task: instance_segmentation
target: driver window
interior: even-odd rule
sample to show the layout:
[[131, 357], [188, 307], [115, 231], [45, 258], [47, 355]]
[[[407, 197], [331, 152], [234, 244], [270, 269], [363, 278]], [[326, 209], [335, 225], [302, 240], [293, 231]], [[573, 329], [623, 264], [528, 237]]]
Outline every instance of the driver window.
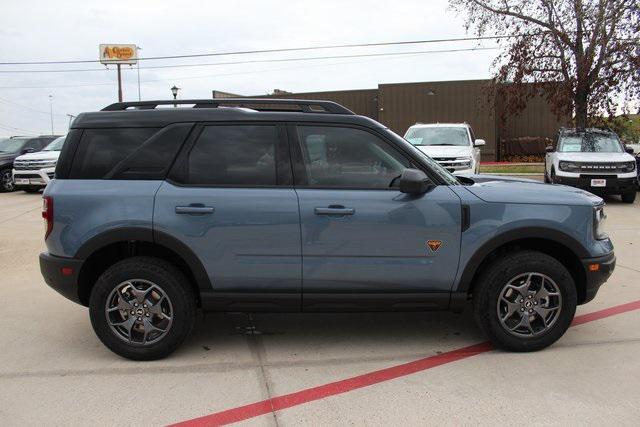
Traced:
[[411, 167], [410, 163], [407, 159], [381, 139], [370, 133], [359, 129], [342, 127], [326, 126], [298, 126], [298, 133], [301, 144], [307, 178], [307, 185], [314, 187], [332, 187], [385, 189], [398, 186], [399, 182], [399, 177], [404, 169]]

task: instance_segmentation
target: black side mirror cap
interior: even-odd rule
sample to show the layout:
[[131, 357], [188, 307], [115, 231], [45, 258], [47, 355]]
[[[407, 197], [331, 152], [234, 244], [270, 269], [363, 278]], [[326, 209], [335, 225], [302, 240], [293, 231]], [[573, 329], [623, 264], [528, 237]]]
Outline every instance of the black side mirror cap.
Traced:
[[555, 151], [553, 146], [550, 145], [545, 147], [545, 151], [548, 153], [554, 152]]
[[420, 170], [408, 168], [404, 170], [400, 178], [400, 191], [403, 193], [416, 195], [425, 193], [433, 187], [433, 185], [425, 173]]
[[31, 153], [35, 152], [35, 149], [33, 148], [24, 148], [21, 153], [24, 154]]
[[625, 146], [625, 151], [628, 153], [633, 155], [634, 153], [634, 149], [631, 147]]

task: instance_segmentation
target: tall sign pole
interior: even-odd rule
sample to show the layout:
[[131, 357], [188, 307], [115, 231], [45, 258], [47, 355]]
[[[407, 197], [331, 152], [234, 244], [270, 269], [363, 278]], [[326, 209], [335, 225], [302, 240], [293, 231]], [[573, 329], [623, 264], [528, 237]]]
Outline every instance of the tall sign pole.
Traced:
[[121, 70], [121, 65], [119, 62], [117, 65], [117, 70], [118, 90], [118, 101], [121, 102], [123, 101], [122, 90]]
[[100, 62], [105, 65], [115, 64], [117, 69], [118, 93], [118, 102], [123, 102], [122, 83], [122, 78], [121, 67], [123, 64], [131, 66], [137, 64], [138, 60], [137, 55], [138, 49], [135, 44], [100, 44], [99, 47]]

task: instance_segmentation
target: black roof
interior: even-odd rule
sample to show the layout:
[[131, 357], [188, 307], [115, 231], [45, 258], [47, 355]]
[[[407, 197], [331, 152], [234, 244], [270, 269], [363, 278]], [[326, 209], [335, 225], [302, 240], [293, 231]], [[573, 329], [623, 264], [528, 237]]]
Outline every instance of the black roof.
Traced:
[[[73, 121], [72, 128], [140, 127], [162, 127], [172, 123], [186, 122], [247, 121], [284, 122], [288, 121], [311, 122], [352, 123], [370, 127], [384, 127], [370, 118], [356, 115], [341, 105], [330, 101], [241, 98], [234, 99], [224, 98], [222, 99], [187, 100], [167, 100], [128, 102], [112, 104], [97, 112], [82, 113]], [[175, 104], [182, 105], [178, 108], [171, 108]], [[168, 106], [169, 108], [157, 108], [161, 106]], [[186, 104], [192, 108], [185, 108]]]

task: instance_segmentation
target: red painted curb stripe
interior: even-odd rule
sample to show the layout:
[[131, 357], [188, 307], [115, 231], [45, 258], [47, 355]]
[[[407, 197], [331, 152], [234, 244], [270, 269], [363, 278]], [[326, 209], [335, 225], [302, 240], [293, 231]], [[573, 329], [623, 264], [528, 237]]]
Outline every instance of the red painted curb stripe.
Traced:
[[571, 325], [571, 326], [575, 326], [593, 321], [623, 313], [640, 309], [640, 300], [639, 300], [611, 307], [605, 309], [590, 313], [588, 313], [575, 317]]
[[[306, 403], [401, 377], [474, 356], [492, 350], [490, 343], [484, 342], [399, 365], [375, 371], [350, 378], [306, 389], [296, 392], [219, 412], [209, 415], [175, 424], [174, 426], [186, 427], [209, 426], [223, 425], [237, 422]], [[640, 300], [581, 315], [574, 318], [571, 327], [619, 314], [640, 309]]]

